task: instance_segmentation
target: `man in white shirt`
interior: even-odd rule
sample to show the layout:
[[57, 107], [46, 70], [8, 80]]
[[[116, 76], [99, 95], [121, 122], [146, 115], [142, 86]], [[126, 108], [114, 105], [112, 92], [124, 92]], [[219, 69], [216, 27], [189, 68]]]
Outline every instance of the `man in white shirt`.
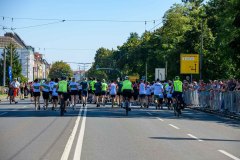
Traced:
[[10, 84], [13, 86], [14, 92], [13, 101], [16, 103], [14, 104], [18, 103], [15, 99], [16, 96], [18, 95], [20, 84], [17, 80], [17, 78], [14, 78], [14, 81]]
[[146, 104], [145, 100], [146, 92], [146, 86], [143, 79], [142, 81], [141, 79], [141, 82], [139, 86], [139, 94], [141, 106], [142, 109], [143, 105], [145, 108]]
[[162, 110], [163, 95], [163, 93], [164, 89], [163, 86], [160, 82], [158, 78], [157, 80], [154, 84], [153, 86], [154, 92], [154, 97], [156, 105], [156, 109], [160, 108], [160, 106]]

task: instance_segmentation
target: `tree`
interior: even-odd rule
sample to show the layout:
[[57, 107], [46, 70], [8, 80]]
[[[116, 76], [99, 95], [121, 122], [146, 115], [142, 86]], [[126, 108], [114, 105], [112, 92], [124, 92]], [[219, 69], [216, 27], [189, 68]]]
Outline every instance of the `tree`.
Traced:
[[[91, 73], [95, 72], [96, 66], [103, 67], [108, 67], [113, 66], [121, 70], [124, 75], [133, 75], [137, 74], [141, 76], [145, 74], [145, 64], [148, 63], [148, 80], [154, 80], [154, 74], [155, 68], [161, 67], [165, 67], [165, 63], [168, 62], [168, 79], [171, 79], [180, 74], [180, 53], [198, 53], [202, 53], [203, 57], [202, 62], [202, 76], [204, 80], [211, 79], [223, 79], [240, 76], [240, 55], [239, 53], [240, 47], [239, 43], [240, 39], [240, 0], [210, 0], [206, 3], [202, 0], [182, 0], [183, 3], [179, 4], [174, 4], [165, 14], [163, 18], [163, 26], [152, 32], [144, 32], [141, 37], [136, 33], [131, 33], [128, 39], [122, 45], [117, 47], [117, 50], [110, 50], [100, 48], [97, 52], [94, 65], [91, 69]], [[112, 75], [102, 71], [98, 73], [106, 74], [104, 75], [108, 77]], [[194, 75], [193, 79], [199, 79], [199, 75]]]
[[[11, 52], [12, 54], [12, 77], [15, 78], [21, 77], [22, 68], [21, 64], [19, 60], [19, 56], [16, 50], [16, 48], [14, 44], [10, 43], [9, 45], [5, 47], [6, 59], [6, 84], [9, 84], [10, 80], [9, 78], [8, 69], [10, 65], [11, 61]], [[0, 72], [0, 77], [3, 77], [3, 71], [4, 63], [4, 59], [2, 58], [1, 57], [0, 62], [0, 68], [2, 68], [2, 70]], [[4, 53], [2, 53], [2, 57], [3, 57], [4, 57]]]
[[71, 77], [73, 76], [73, 72], [70, 67], [70, 65], [62, 61], [58, 61], [54, 63], [53, 64], [49, 72], [49, 78], [60, 78], [64, 76], [67, 77]]

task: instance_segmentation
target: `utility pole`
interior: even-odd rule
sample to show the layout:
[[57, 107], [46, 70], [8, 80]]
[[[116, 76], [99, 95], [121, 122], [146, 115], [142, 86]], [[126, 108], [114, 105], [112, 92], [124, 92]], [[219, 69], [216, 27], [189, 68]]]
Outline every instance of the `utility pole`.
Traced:
[[5, 48], [3, 49], [4, 59], [4, 65], [3, 69], [4, 67], [3, 76], [3, 86], [7, 85], [6, 84], [6, 57]]
[[39, 68], [37, 63], [37, 65], [37, 80], [38, 78], [38, 70]]
[[28, 66], [29, 61], [28, 63], [29, 59], [27, 56], [27, 82], [28, 80], [28, 70], [29, 64]]
[[202, 80], [202, 66], [203, 52], [203, 22], [201, 19], [201, 46], [200, 59], [200, 80]]
[[12, 66], [13, 59], [12, 46], [13, 44], [10, 43], [10, 48], [11, 46], [10, 51], [10, 57], [11, 55], [10, 63], [11, 68]]

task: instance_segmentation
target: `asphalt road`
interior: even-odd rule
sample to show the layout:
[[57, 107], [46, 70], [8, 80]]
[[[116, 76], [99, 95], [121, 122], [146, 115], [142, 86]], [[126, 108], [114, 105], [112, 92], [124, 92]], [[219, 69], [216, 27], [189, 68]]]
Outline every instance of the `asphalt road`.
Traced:
[[240, 160], [240, 122], [193, 110], [185, 109], [181, 117], [177, 118], [173, 115], [173, 111], [166, 110], [155, 110], [154, 108], [144, 109], [134, 106], [129, 116], [125, 116], [125, 111], [119, 107], [112, 108], [108, 105], [104, 107], [96, 108], [94, 104], [89, 104], [84, 109], [79, 103], [74, 111], [70, 107], [64, 117], [60, 117], [60, 111], [45, 110], [35, 111], [33, 105], [28, 101], [19, 101], [19, 103], [10, 105], [7, 101], [0, 103], [0, 160], [68, 160], [76, 159], [87, 160], [234, 160]]

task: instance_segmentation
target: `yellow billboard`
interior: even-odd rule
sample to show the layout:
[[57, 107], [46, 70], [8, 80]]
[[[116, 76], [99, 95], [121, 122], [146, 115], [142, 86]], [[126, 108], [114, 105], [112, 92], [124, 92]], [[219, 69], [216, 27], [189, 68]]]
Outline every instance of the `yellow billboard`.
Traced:
[[131, 76], [129, 76], [129, 80], [132, 82], [137, 82], [135, 81], [139, 80], [139, 76], [137, 75], [133, 76], [135, 75]]
[[197, 54], [181, 54], [180, 57], [180, 73], [183, 74], [199, 74], [199, 55]]

